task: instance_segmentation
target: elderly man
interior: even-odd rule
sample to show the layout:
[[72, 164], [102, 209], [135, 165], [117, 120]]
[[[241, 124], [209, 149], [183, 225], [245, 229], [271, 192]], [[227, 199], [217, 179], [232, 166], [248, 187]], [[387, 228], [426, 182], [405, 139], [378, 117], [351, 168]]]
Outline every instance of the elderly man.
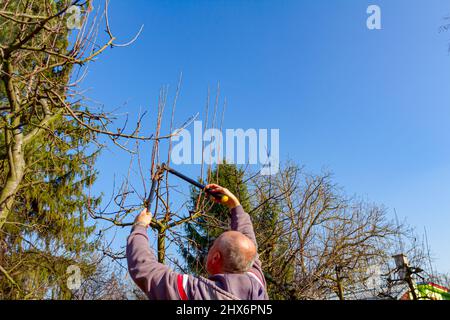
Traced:
[[228, 196], [228, 201], [224, 204], [230, 209], [231, 219], [231, 230], [223, 233], [215, 240], [208, 253], [206, 264], [206, 268], [210, 278], [198, 277], [174, 272], [167, 266], [158, 262], [149, 245], [147, 229], [151, 221], [152, 216], [145, 208], [136, 219], [127, 243], [127, 256], [129, 273], [134, 281], [146, 294], [151, 299], [212, 300], [264, 300], [268, 299], [265, 280], [258, 257], [255, 236], [250, 217], [243, 209], [238, 199], [227, 189], [211, 183], [206, 188], [215, 193], [223, 194]]

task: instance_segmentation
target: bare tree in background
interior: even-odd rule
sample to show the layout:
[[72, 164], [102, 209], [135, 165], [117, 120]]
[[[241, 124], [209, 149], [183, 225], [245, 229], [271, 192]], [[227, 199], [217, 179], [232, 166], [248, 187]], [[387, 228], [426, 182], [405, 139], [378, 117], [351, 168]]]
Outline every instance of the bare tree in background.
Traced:
[[83, 280], [79, 289], [75, 291], [72, 299], [77, 300], [147, 300], [147, 298], [143, 292], [138, 288], [134, 284], [131, 280], [118, 265], [107, 261], [107, 256], [102, 256], [96, 263], [96, 271], [87, 278]]
[[335, 294], [342, 300], [347, 293], [361, 289], [370, 277], [370, 268], [390, 259], [389, 246], [398, 229], [395, 224], [387, 220], [385, 208], [360, 200], [348, 199], [333, 182], [329, 173], [314, 175], [308, 174], [296, 165], [289, 164], [275, 176], [264, 176], [254, 175], [250, 182], [250, 189], [254, 191], [252, 202], [254, 209], [250, 213], [256, 222], [255, 227], [262, 257], [272, 297], [284, 299], [323, 299]]

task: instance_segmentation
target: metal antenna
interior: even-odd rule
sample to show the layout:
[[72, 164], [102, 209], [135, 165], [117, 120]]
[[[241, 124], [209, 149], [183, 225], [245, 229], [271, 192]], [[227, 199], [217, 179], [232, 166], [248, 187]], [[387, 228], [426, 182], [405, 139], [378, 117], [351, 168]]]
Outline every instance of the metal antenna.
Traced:
[[432, 264], [431, 259], [430, 249], [428, 241], [427, 230], [426, 232], [426, 228], [424, 225], [425, 238], [425, 242], [427, 251], [427, 255], [430, 268], [430, 271], [432, 275], [432, 277], [434, 277], [434, 273]]
[[398, 253], [404, 253], [404, 246], [403, 242], [401, 238], [400, 231], [400, 226], [397, 213], [395, 208], [394, 207], [395, 219], [396, 217], [397, 233], [398, 241], [400, 252]]

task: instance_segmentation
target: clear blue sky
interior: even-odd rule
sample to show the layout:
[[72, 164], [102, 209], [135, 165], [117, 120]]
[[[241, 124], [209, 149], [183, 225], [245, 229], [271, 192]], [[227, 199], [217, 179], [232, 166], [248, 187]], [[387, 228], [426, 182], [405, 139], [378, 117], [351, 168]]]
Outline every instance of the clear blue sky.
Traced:
[[[387, 206], [392, 214], [394, 207], [400, 218], [404, 218], [420, 232], [426, 227], [439, 271], [450, 272], [450, 251], [448, 247], [450, 222], [450, 56], [447, 51], [450, 33], [439, 33], [439, 28], [450, 9], [449, 1], [439, 0], [382, 0], [237, 1], [116, 1], [110, 4], [111, 25], [119, 40], [127, 41], [144, 23], [145, 29], [138, 41], [130, 47], [110, 50], [90, 66], [90, 73], [83, 86], [91, 88], [88, 95], [111, 109], [127, 103], [125, 110], [133, 114], [141, 108], [155, 111], [159, 88], [170, 83], [172, 97], [181, 70], [184, 76], [177, 112], [178, 124], [194, 113], [203, 111], [208, 86], [214, 87], [220, 81], [222, 95], [227, 97], [228, 105], [225, 121], [225, 128], [280, 128], [281, 160], [291, 159], [315, 172], [325, 168], [334, 171], [336, 182], [343, 186], [348, 194], [356, 194]], [[95, 190], [110, 193], [112, 173], [123, 174], [127, 166], [126, 158], [118, 148], [103, 154], [97, 166], [101, 174]], [[382, 30], [369, 31], [366, 27], [366, 7], [371, 4], [380, 5], [382, 12]]]

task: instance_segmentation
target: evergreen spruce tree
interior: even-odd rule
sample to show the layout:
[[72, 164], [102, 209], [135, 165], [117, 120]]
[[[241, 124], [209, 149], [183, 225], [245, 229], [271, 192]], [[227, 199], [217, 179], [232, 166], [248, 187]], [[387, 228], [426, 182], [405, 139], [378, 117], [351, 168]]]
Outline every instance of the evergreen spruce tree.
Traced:
[[[187, 238], [190, 239], [182, 249], [181, 252], [187, 264], [189, 271], [195, 274], [206, 276], [207, 274], [204, 263], [209, 247], [215, 239], [223, 232], [229, 228], [229, 209], [220, 204], [214, 203], [209, 211], [205, 215], [193, 222], [184, 225]], [[228, 189], [238, 197], [244, 209], [248, 212], [250, 209], [250, 205], [248, 189], [244, 181], [244, 171], [233, 164], [224, 163], [219, 165], [210, 175], [212, 181]], [[199, 193], [197, 189], [191, 189], [191, 210], [196, 210], [197, 201]]]
[[[33, 131], [49, 110], [54, 114], [44, 129], [24, 144], [24, 173], [12, 199], [12, 204], [0, 230], [0, 299], [40, 299], [45, 298], [70, 299], [72, 294], [67, 285], [67, 268], [73, 264], [80, 269], [82, 277], [87, 277], [95, 271], [95, 266], [90, 263], [96, 244], [93, 238], [94, 226], [87, 224], [88, 206], [94, 207], [99, 204], [100, 198], [89, 199], [85, 191], [95, 180], [95, 173], [91, 170], [99, 151], [91, 148], [90, 143], [96, 135], [73, 119], [58, 114], [55, 101], [45, 101], [48, 105], [37, 105], [44, 102], [33, 100], [27, 101], [25, 90], [16, 92], [27, 111], [19, 115], [13, 113], [5, 86], [13, 81], [16, 88], [21, 89], [20, 80], [2, 77], [0, 84], [0, 192], [5, 188], [7, 179], [13, 169], [9, 164], [7, 151], [11, 133], [25, 135]], [[32, 3], [17, 1], [10, 2], [6, 9], [12, 12], [21, 12], [36, 16], [43, 16], [57, 13], [68, 1], [57, 1], [37, 0]], [[43, 51], [24, 56], [22, 51], [20, 61], [14, 61], [14, 55], [8, 61], [0, 60], [2, 66], [8, 65], [16, 75], [26, 70], [31, 71], [50, 57]], [[35, 35], [43, 43], [48, 40], [48, 47], [64, 56], [68, 51], [70, 32], [67, 28], [52, 36], [50, 27]], [[7, 47], [16, 41], [19, 34], [27, 34], [36, 24], [30, 24], [27, 30], [20, 29], [13, 21], [0, 17], [0, 46]], [[66, 98], [65, 85], [69, 82], [72, 68], [68, 65], [62, 67], [51, 69], [40, 75], [59, 83], [59, 92], [62, 97]], [[20, 124], [20, 128], [11, 128], [14, 120]], [[36, 85], [37, 90], [46, 90], [45, 86]]]

